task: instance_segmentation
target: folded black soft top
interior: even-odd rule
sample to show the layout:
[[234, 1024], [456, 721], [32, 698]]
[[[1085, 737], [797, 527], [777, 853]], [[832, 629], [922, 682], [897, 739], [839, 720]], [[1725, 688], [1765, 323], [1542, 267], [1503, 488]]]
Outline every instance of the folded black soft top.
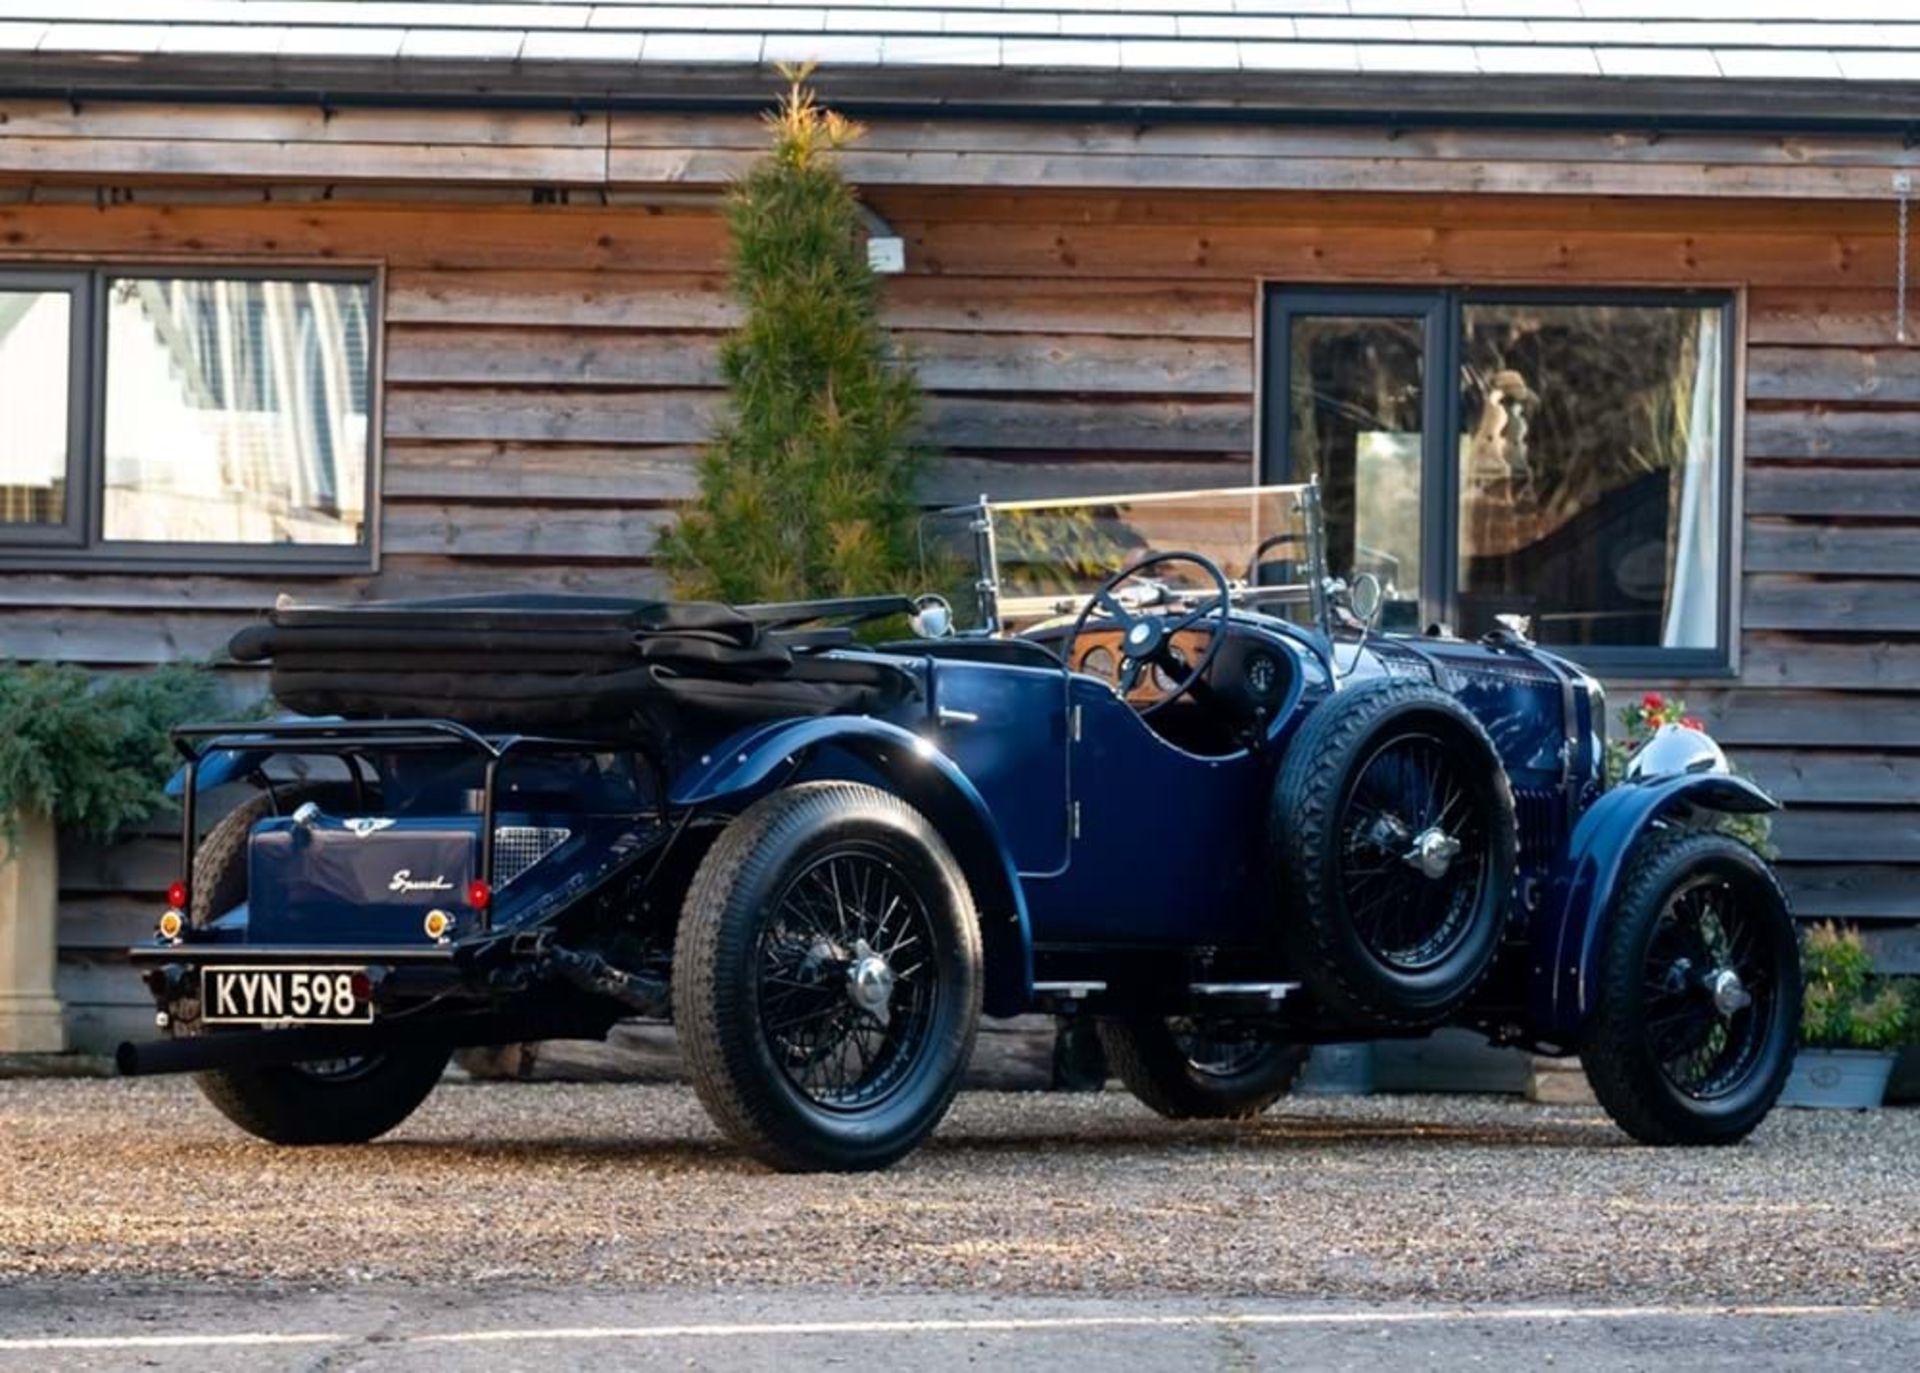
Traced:
[[274, 626], [289, 628], [349, 628], [370, 625], [437, 630], [524, 629], [539, 622], [564, 631], [619, 628], [650, 633], [692, 631], [727, 634], [745, 643], [753, 642], [759, 622], [729, 605], [707, 602], [678, 602], [558, 593], [500, 593], [494, 594], [380, 601], [349, 605], [279, 605], [271, 615]]
[[730, 720], [870, 710], [911, 688], [911, 679], [884, 664], [819, 658], [793, 651], [804, 638], [768, 628], [768, 621], [726, 605], [542, 593], [509, 593], [337, 606], [282, 604], [262, 623], [240, 631], [229, 646], [235, 660], [270, 665], [270, 690], [282, 703], [299, 712], [365, 718], [434, 715], [487, 728], [656, 727], [666, 714], [706, 713]]

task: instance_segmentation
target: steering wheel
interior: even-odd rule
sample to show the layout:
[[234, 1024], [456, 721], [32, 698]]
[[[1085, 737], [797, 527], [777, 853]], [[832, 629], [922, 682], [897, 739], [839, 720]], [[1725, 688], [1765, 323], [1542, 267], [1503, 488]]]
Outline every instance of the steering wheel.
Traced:
[[1294, 532], [1283, 532], [1265, 538], [1258, 544], [1249, 560], [1245, 576], [1245, 583], [1251, 587], [1259, 585], [1259, 575], [1263, 562], [1264, 555], [1273, 550], [1284, 546], [1305, 543], [1304, 536]]
[[[1146, 667], [1157, 663], [1170, 673], [1179, 672], [1184, 663], [1173, 652], [1172, 636], [1212, 615], [1217, 622], [1210, 630], [1207, 650], [1161, 698], [1140, 710], [1141, 717], [1151, 715], [1193, 690], [1219, 653], [1231, 621], [1230, 587], [1220, 568], [1205, 556], [1188, 552], [1164, 552], [1152, 556], [1107, 578], [1083, 607], [1066, 642], [1069, 663], [1074, 660], [1077, 643], [1096, 607], [1121, 629], [1120, 649], [1123, 661], [1118, 680], [1119, 693], [1124, 697], [1134, 689]], [[1178, 617], [1129, 611], [1116, 593], [1121, 586], [1155, 568], [1177, 562], [1191, 563], [1205, 573], [1217, 589], [1215, 595]]]

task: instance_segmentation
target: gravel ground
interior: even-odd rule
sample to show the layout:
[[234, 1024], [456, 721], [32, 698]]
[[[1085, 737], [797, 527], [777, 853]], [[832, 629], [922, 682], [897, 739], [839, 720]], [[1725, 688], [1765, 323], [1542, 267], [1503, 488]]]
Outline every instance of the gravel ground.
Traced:
[[1631, 1146], [1595, 1111], [1485, 1098], [1290, 1099], [1252, 1125], [1161, 1122], [1118, 1091], [1092, 1096], [964, 1095], [930, 1145], [885, 1175], [772, 1176], [725, 1148], [685, 1088], [448, 1083], [403, 1129], [373, 1146], [285, 1151], [250, 1140], [218, 1118], [185, 1081], [0, 1081], [0, 1278], [454, 1284], [558, 1279], [614, 1287], [829, 1287], [877, 1292], [924, 1290], [1488, 1301], [1720, 1301], [1920, 1305], [1920, 1112], [1778, 1113], [1743, 1148], [1666, 1152]]

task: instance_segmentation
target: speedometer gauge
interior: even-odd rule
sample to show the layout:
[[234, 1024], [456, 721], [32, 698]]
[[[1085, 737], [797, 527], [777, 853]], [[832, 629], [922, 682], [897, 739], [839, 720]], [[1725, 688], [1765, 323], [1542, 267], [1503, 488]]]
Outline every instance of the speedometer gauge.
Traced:
[[1263, 653], [1256, 653], [1248, 659], [1245, 670], [1248, 689], [1260, 701], [1272, 700], [1278, 685], [1278, 667], [1273, 658]]
[[1105, 646], [1096, 645], [1088, 650], [1081, 658], [1079, 665], [1081, 671], [1109, 682], [1114, 681], [1115, 671], [1115, 660], [1113, 652]]

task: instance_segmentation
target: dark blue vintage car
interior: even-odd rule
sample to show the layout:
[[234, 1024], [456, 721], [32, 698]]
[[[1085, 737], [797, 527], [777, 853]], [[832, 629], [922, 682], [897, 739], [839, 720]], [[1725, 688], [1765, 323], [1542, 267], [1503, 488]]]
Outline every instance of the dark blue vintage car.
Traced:
[[[931, 516], [923, 530], [926, 584], [947, 594], [747, 607], [533, 595], [281, 609], [234, 640], [236, 658], [270, 664], [274, 696], [304, 718], [183, 729], [184, 861], [156, 939], [134, 949], [168, 1037], [120, 1051], [127, 1073], [194, 1071], [211, 1101], [248, 1132], [283, 1143], [368, 1140], [417, 1108], [458, 1046], [603, 1035], [622, 1017], [671, 1018], [702, 1100], [732, 1140], [777, 1169], [865, 1169], [891, 1164], [933, 1131], [952, 1098], [981, 1016], [1049, 1011], [1094, 1019], [1115, 1071], [1142, 1102], [1169, 1117], [1252, 1116], [1288, 1090], [1308, 1045], [1468, 1025], [1497, 1043], [1580, 1058], [1619, 1125], [1649, 1144], [1732, 1143], [1771, 1108], [1791, 1060], [1800, 996], [1796, 940], [1783, 892], [1763, 859], [1716, 828], [1726, 814], [1774, 809], [1701, 732], [1669, 726], [1640, 750], [1622, 784], [1604, 785], [1604, 696], [1594, 679], [1512, 627], [1481, 640], [1374, 632], [1382, 577], [1329, 578], [1313, 486], [979, 504]], [[254, 790], [201, 837], [196, 797]], [[916, 637], [881, 641], [906, 616]]]

